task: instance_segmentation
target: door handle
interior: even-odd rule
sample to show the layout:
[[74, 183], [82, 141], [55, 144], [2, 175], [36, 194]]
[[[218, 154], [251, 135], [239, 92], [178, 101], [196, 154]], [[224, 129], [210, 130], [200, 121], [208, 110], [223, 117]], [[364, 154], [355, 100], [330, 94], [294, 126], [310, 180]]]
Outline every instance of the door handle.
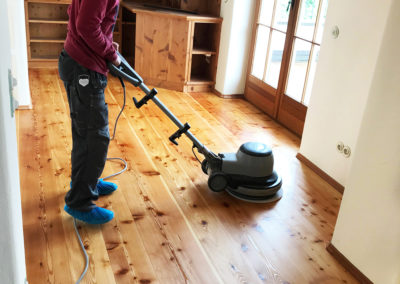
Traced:
[[290, 0], [288, 3], [288, 5], [286, 11], [287, 13], [291, 7], [292, 10], [293, 9], [295, 2], [295, 0]]
[[9, 68], [8, 70], [9, 88], [10, 104], [11, 116], [14, 117], [14, 113], [17, 108], [19, 107], [19, 103], [18, 102], [15, 98], [13, 94], [14, 87], [17, 85], [17, 80], [13, 77], [12, 72]]

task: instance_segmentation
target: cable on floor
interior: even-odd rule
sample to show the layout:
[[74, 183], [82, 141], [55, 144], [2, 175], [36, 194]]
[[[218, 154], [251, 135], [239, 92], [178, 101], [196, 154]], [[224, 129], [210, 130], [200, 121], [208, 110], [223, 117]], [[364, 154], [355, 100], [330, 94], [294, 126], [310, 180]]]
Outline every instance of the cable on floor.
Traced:
[[85, 257], [85, 266], [84, 270], [81, 275], [79, 279], [76, 282], [76, 284], [80, 283], [85, 275], [88, 269], [89, 263], [89, 258], [83, 243], [81, 237], [77, 228], [76, 221], [75, 217], [73, 220], [74, 221], [74, 225], [75, 231], [79, 241], [80, 245]]

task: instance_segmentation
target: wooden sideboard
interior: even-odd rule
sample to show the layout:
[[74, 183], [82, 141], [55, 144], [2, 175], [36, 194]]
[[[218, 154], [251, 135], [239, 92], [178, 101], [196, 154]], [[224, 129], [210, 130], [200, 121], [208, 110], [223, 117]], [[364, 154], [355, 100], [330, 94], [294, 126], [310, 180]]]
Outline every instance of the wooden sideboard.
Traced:
[[122, 18], [123, 32], [123, 37], [128, 39], [128, 44], [123, 43], [122, 53], [128, 55], [130, 62], [134, 65], [136, 70], [148, 84], [169, 89], [187, 92], [209, 91], [214, 88], [218, 58], [220, 34], [222, 19], [218, 17], [190, 14], [179, 12], [154, 9], [129, 2], [122, 2], [123, 12]]

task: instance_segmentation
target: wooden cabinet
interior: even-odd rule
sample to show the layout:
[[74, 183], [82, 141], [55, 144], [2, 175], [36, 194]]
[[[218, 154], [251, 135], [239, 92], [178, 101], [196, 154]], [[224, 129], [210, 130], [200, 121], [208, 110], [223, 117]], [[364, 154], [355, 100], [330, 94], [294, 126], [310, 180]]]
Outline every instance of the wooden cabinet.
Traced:
[[[29, 67], [57, 67], [58, 57], [64, 45], [67, 33], [68, 19], [67, 9], [72, 0], [25, 0], [25, 13], [28, 55]], [[121, 13], [119, 13], [118, 19], [114, 31], [114, 41], [115, 41], [121, 44], [122, 40], [122, 32]]]
[[27, 39], [28, 59], [30, 67], [51, 67], [56, 66], [58, 57], [63, 47], [67, 32], [68, 19], [67, 10], [71, 0], [25, 0], [25, 7], [26, 27]]
[[123, 2], [123, 15], [122, 20], [124, 28], [122, 54], [127, 57], [136, 70], [148, 84], [160, 87], [187, 92], [194, 92], [209, 91], [214, 89], [218, 57], [219, 42], [222, 19], [218, 17], [184, 13], [177, 11], [170, 11], [146, 7], [132, 2]]

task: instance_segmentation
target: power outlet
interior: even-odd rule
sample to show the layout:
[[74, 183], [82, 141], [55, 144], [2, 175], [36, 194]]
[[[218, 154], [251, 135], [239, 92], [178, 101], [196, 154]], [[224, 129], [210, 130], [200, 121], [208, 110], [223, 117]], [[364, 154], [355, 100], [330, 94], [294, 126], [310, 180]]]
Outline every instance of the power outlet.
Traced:
[[341, 153], [343, 153], [345, 147], [344, 143], [339, 141], [336, 146], [337, 150]]
[[343, 149], [343, 155], [347, 158], [349, 158], [351, 154], [351, 148], [349, 146], [345, 146]]
[[339, 141], [336, 145], [336, 149], [347, 158], [349, 158], [351, 154], [351, 148], [349, 146], [345, 145], [344, 144], [343, 142]]

